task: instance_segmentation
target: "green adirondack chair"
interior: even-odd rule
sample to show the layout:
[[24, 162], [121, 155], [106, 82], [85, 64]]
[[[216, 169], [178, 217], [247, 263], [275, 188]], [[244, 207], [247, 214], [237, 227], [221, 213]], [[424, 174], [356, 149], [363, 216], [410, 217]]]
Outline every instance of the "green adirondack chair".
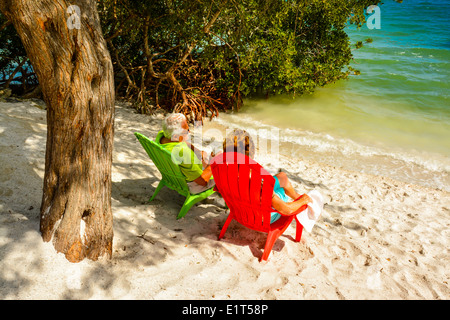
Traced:
[[162, 175], [162, 179], [159, 183], [155, 191], [149, 201], [152, 201], [164, 185], [173, 190], [186, 197], [186, 199], [177, 217], [177, 219], [184, 217], [191, 207], [196, 203], [206, 198], [210, 195], [215, 192], [212, 188], [198, 194], [191, 194], [187, 185], [186, 179], [178, 166], [172, 161], [170, 152], [166, 150], [156, 142], [151, 140], [144, 135], [136, 132], [135, 135], [143, 147]]

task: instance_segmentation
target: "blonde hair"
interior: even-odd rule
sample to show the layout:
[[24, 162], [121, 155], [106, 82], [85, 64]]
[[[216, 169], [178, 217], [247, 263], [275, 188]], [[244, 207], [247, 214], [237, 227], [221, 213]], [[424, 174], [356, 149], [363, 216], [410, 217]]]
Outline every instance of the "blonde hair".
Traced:
[[251, 158], [253, 158], [255, 154], [255, 146], [251, 137], [247, 131], [239, 129], [234, 129], [231, 133], [227, 135], [223, 142], [223, 152], [237, 152], [245, 155]]

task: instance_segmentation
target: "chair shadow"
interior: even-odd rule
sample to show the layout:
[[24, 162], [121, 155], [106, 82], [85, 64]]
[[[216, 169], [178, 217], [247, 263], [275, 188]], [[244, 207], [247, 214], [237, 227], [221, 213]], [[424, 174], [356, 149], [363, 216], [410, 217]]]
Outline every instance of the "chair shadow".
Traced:
[[[218, 240], [216, 236], [216, 240], [238, 246], [244, 247], [248, 247], [253, 256], [259, 260], [263, 254], [268, 234], [263, 232], [252, 230], [240, 224], [236, 221], [232, 221], [222, 239]], [[284, 237], [289, 239], [294, 240], [291, 236], [288, 236], [283, 234], [276, 240], [271, 250], [271, 251], [280, 252], [282, 251], [286, 244], [281, 238]], [[218, 236], [221, 229], [222, 229], [220, 225]]]
[[[185, 197], [166, 187], [163, 187], [154, 200], [149, 202], [150, 197], [152, 196], [160, 179], [153, 177], [152, 178], [134, 179], [124, 179], [119, 182], [113, 182], [112, 197], [121, 202], [124, 206], [135, 205], [155, 206], [155, 214], [154, 219], [160, 224], [166, 228], [173, 231], [174, 234], [184, 233], [185, 237], [191, 240], [195, 237], [204, 237], [214, 242], [223, 242], [243, 247], [248, 247], [251, 253], [255, 258], [260, 259], [263, 255], [267, 234], [249, 229], [235, 221], [231, 222], [223, 238], [219, 240], [218, 237], [229, 213], [218, 203], [214, 203], [214, 194], [208, 198], [195, 204], [189, 211], [185, 217], [180, 220], [175, 219], [184, 202]], [[207, 230], [203, 230], [193, 236], [192, 231], [197, 226], [189, 226], [190, 230], [186, 228], [186, 221], [197, 221], [212, 213], [217, 213], [212, 217], [208, 217], [211, 221], [210, 226]], [[283, 250], [285, 243], [280, 237], [273, 245], [272, 250], [278, 252]], [[166, 206], [164, 212], [156, 209], [162, 205]], [[168, 210], [174, 219], [167, 219], [167, 214]], [[180, 223], [184, 226], [180, 229]]]
[[180, 204], [180, 210], [185, 198], [185, 197], [166, 187], [162, 188], [154, 200], [150, 202], [149, 200], [154, 193], [160, 180], [158, 177], [148, 177], [150, 178], [134, 179], [123, 179], [118, 182], [112, 182], [112, 198], [126, 205], [159, 205], [162, 203], [173, 203], [176, 205]]
[[[223, 238], [219, 240], [218, 237], [227, 218], [229, 211], [224, 209], [222, 205], [214, 202], [213, 198], [219, 197], [218, 193], [212, 195], [206, 199], [195, 204], [189, 211], [185, 217], [181, 219], [185, 222], [190, 221], [196, 222], [200, 219], [210, 219], [209, 227], [199, 230], [199, 233], [193, 235], [193, 231], [200, 226], [180, 222], [176, 218], [184, 202], [185, 197], [167, 187], [163, 187], [153, 201], [149, 202], [149, 200], [155, 191], [160, 179], [157, 175], [138, 179], [123, 179], [120, 181], [112, 183], [112, 198], [123, 204], [123, 206], [149, 206], [154, 208], [154, 219], [160, 224], [175, 234], [183, 234], [183, 238], [187, 238], [189, 242], [198, 237], [203, 237], [213, 241], [223, 242], [242, 247], [248, 247], [252, 255], [259, 260], [262, 257], [268, 234], [249, 229], [235, 221], [231, 222]], [[282, 234], [275, 242], [271, 250], [277, 252], [281, 252], [286, 245], [285, 240], [294, 241], [294, 239], [291, 235]], [[302, 179], [292, 174], [287, 173], [290, 179], [309, 186], [318, 186], [326, 188], [326, 186]], [[168, 219], [168, 214], [173, 215], [173, 219]], [[164, 210], [159, 209], [164, 205]], [[292, 224], [291, 227], [296, 228]]]
[[112, 183], [112, 188], [111, 197], [121, 202], [127, 202], [131, 201], [142, 204], [145, 202], [145, 198], [149, 198], [154, 190], [157, 189], [151, 185], [159, 180], [155, 178], [131, 179], [124, 179], [118, 182], [114, 181]]

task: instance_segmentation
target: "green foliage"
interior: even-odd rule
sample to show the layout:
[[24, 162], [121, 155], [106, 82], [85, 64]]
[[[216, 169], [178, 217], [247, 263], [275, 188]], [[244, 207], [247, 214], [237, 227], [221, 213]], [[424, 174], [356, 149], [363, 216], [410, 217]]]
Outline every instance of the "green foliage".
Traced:
[[[192, 0], [147, 0], [143, 1], [123, 0], [99, 0], [98, 6], [104, 34], [109, 46], [115, 69], [117, 95], [134, 101], [141, 112], [151, 111], [151, 104], [170, 110], [175, 109], [198, 118], [217, 115], [217, 111], [232, 108], [239, 108], [243, 97], [256, 94], [277, 94], [286, 93], [296, 95], [314, 92], [314, 88], [346, 78], [350, 73], [359, 74], [348, 65], [352, 58], [351, 45], [345, 29], [350, 23], [361, 27], [365, 21], [365, 9], [370, 5], [379, 4], [379, 0], [237, 0], [212, 1]], [[0, 34], [0, 41], [6, 35], [12, 37], [11, 29], [5, 29]], [[13, 47], [18, 50], [23, 50], [16, 40], [8, 40], [15, 41]], [[23, 55], [23, 51], [15, 53], [11, 51], [7, 55]], [[362, 47], [362, 41], [355, 46]], [[0, 50], [6, 50], [4, 45]]]
[[[193, 97], [210, 96], [221, 103], [218, 108], [239, 107], [241, 97], [260, 93], [269, 94], [301, 94], [313, 92], [315, 88], [347, 77], [353, 69], [347, 67], [352, 57], [349, 39], [344, 30], [350, 22], [360, 27], [365, 22], [364, 9], [380, 2], [371, 0], [277, 0], [273, 1], [257, 0], [223, 1], [219, 3], [202, 1], [124, 1], [101, 1], [100, 11], [106, 34], [114, 34], [116, 24], [127, 30], [110, 42], [119, 53], [121, 65], [126, 65], [135, 82], [135, 95], [141, 92], [139, 83], [143, 81], [148, 89], [155, 91], [168, 109], [174, 108], [182, 97], [168, 80], [134, 71], [147, 65], [149, 57], [153, 62], [155, 73], [163, 74], [175, 66], [175, 75], [184, 91], [189, 92]], [[217, 10], [220, 14], [207, 34], [203, 29]], [[179, 59], [192, 42], [196, 45], [189, 53], [189, 58], [179, 64]], [[146, 50], [143, 46], [147, 36], [152, 58], [143, 54]], [[143, 33], [146, 17], [150, 22], [147, 35]], [[129, 83], [118, 91], [133, 92]], [[156, 55], [162, 52], [168, 52], [163, 55]], [[132, 20], [126, 20], [132, 14]]]

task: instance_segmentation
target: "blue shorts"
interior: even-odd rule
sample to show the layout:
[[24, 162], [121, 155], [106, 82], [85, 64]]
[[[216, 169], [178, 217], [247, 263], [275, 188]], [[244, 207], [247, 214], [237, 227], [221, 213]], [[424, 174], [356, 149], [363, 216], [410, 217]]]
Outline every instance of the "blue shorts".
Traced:
[[[292, 201], [290, 197], [286, 195], [286, 194], [284, 190], [280, 185], [278, 178], [275, 176], [274, 175], [275, 181], [274, 190], [273, 190], [276, 195], [282, 200], [287, 203]], [[278, 220], [281, 216], [278, 212], [271, 212], [271, 220], [270, 222], [271, 224]]]

